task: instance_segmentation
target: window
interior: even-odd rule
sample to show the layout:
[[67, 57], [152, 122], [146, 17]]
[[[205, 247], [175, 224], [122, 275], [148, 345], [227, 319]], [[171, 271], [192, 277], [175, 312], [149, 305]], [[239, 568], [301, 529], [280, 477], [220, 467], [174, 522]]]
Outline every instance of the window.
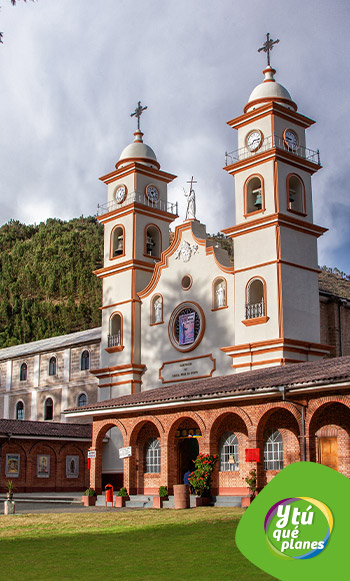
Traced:
[[79, 407], [81, 407], [87, 405], [87, 395], [85, 393], [81, 393], [78, 397], [78, 402], [77, 400], [78, 406]]
[[305, 214], [305, 196], [304, 185], [302, 181], [298, 176], [293, 174], [287, 177], [287, 204], [288, 210], [302, 214]]
[[145, 230], [145, 255], [151, 256], [159, 258], [161, 254], [161, 235], [160, 231], [158, 227], [154, 225], [148, 225]]
[[22, 363], [20, 369], [20, 381], [26, 381], [27, 379], [27, 365], [26, 363]]
[[44, 406], [44, 420], [52, 420], [53, 418], [53, 401], [50, 397], [46, 399]]
[[264, 282], [260, 279], [257, 278], [250, 280], [247, 286], [246, 293], [245, 318], [250, 319], [264, 317], [265, 315], [265, 291]]
[[163, 303], [161, 295], [156, 295], [152, 298], [151, 305], [151, 324], [155, 324], [164, 322], [163, 321]]
[[90, 355], [88, 351], [86, 350], [82, 352], [81, 359], [81, 370], [89, 370], [90, 366]]
[[245, 214], [254, 213], [265, 209], [264, 194], [263, 181], [260, 176], [255, 176], [248, 178], [248, 179], [245, 185]]
[[145, 455], [145, 473], [160, 473], [161, 450], [159, 441], [155, 438], [151, 438], [146, 444]]
[[125, 249], [125, 234], [124, 227], [120, 226], [116, 226], [112, 231], [111, 238], [111, 258], [121, 256], [125, 254], [124, 247]]
[[203, 311], [197, 304], [189, 302], [184, 302], [177, 306], [170, 317], [168, 331], [169, 329], [169, 338], [174, 348], [180, 351], [184, 352], [192, 350], [199, 345], [204, 333], [205, 327], [205, 319]]
[[278, 430], [272, 433], [267, 439], [264, 446], [264, 470], [283, 470], [283, 442], [281, 434]]
[[51, 357], [49, 363], [49, 375], [51, 376], [56, 375], [57, 369], [57, 364], [56, 359], [55, 357]]
[[110, 333], [108, 337], [108, 348], [122, 346], [122, 317], [118, 312], [112, 315], [110, 322]]
[[16, 419], [19, 420], [24, 420], [24, 405], [23, 401], [18, 401], [16, 405]]
[[238, 444], [238, 438], [234, 433], [230, 432], [226, 432], [220, 439], [220, 471], [235, 471], [239, 469]]

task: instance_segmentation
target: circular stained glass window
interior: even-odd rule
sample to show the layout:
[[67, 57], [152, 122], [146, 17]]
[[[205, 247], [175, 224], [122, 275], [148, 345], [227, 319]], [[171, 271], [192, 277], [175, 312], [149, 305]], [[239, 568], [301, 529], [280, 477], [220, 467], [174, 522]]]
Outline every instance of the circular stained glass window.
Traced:
[[170, 318], [169, 325], [169, 335], [172, 345], [177, 349], [181, 351], [189, 351], [195, 348], [201, 341], [205, 327], [205, 319], [203, 311], [198, 305], [191, 303], [182, 303], [174, 310]]

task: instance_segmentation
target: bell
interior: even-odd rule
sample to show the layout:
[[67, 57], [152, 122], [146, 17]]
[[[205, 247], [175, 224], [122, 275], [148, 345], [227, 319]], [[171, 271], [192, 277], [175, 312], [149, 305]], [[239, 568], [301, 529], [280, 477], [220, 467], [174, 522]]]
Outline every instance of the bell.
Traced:
[[117, 241], [117, 249], [116, 247], [115, 255], [119, 255], [123, 253], [123, 235], [119, 235]]
[[256, 197], [256, 200], [254, 205], [259, 211], [262, 207], [262, 197], [261, 192], [259, 192]]
[[290, 188], [289, 193], [289, 203], [292, 204], [295, 200], [293, 193], [294, 194], [295, 194], [294, 190], [291, 190]]
[[155, 243], [152, 238], [148, 234], [147, 237], [147, 241], [146, 248], [147, 254], [152, 255], [152, 251], [154, 246], [155, 246]]

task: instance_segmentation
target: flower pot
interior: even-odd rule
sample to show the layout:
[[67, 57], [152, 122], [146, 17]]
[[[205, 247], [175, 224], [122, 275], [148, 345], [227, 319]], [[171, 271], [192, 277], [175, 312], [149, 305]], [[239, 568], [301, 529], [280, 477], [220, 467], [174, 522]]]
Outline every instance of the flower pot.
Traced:
[[163, 502], [167, 500], [168, 500], [168, 496], [161, 496], [163, 497], [158, 496], [154, 496], [153, 499], [153, 508], [155, 508], [159, 509], [163, 507]]
[[82, 497], [82, 501], [84, 506], [95, 506], [97, 499], [97, 497], [95, 496], [87, 496], [83, 495]]
[[195, 507], [208, 506], [210, 505], [210, 497], [200, 497], [196, 496], [195, 499]]
[[129, 496], [116, 496], [115, 500], [115, 504], [114, 506], [118, 508], [122, 508], [125, 507], [125, 504], [128, 499], [129, 501]]

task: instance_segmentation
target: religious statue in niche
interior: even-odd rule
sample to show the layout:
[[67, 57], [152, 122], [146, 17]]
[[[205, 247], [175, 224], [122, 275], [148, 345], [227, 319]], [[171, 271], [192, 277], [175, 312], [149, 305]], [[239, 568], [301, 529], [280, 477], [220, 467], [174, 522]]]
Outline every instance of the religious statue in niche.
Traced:
[[154, 308], [154, 322], [157, 323], [161, 323], [162, 321], [162, 301], [161, 297], [158, 297], [154, 302], [153, 306]]
[[193, 183], [198, 183], [193, 180], [193, 175], [190, 181], [191, 182], [186, 182], [190, 184], [190, 189], [189, 193], [184, 192], [185, 196], [187, 199], [187, 206], [186, 215], [185, 219], [187, 220], [196, 219], [196, 205], [195, 192], [193, 188]]
[[225, 289], [224, 282], [222, 282], [217, 286], [216, 291], [216, 298], [217, 306], [218, 308], [223, 307], [225, 306], [226, 300], [225, 293]]

